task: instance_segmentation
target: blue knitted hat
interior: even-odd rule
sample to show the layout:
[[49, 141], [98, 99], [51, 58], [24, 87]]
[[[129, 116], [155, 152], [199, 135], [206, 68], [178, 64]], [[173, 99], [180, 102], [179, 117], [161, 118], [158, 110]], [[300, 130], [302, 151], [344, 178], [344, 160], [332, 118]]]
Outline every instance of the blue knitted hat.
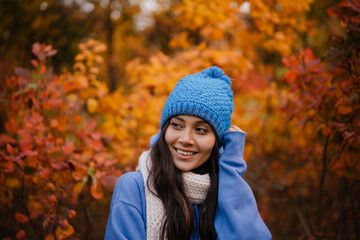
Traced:
[[202, 72], [186, 76], [179, 81], [170, 94], [163, 108], [160, 127], [162, 129], [164, 125], [171, 117], [182, 114], [198, 116], [208, 122], [212, 127], [221, 142], [223, 134], [231, 125], [231, 115], [234, 109], [233, 97], [233, 93], [231, 89], [231, 80], [219, 67], [213, 66], [202, 71]]

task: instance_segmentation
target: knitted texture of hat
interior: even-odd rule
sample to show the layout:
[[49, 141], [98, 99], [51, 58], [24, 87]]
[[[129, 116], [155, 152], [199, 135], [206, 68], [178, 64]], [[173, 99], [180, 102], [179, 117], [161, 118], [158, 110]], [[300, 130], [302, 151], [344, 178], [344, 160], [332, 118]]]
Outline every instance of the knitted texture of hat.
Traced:
[[200, 117], [209, 123], [213, 128], [220, 141], [222, 140], [223, 133], [231, 126], [231, 115], [234, 109], [233, 97], [233, 93], [231, 89], [231, 80], [220, 67], [213, 66], [202, 71], [202, 72], [186, 76], [179, 81], [170, 94], [163, 108], [160, 127], [162, 129], [165, 123], [172, 117], [178, 115], [192, 115]]

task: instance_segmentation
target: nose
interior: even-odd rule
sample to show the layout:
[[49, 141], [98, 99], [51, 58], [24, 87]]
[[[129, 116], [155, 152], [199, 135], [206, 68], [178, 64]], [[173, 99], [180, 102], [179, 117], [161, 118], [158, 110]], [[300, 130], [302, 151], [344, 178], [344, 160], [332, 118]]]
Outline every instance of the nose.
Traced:
[[180, 136], [179, 141], [181, 144], [186, 145], [190, 145], [194, 144], [193, 133], [192, 135], [191, 131], [183, 131], [183, 134]]

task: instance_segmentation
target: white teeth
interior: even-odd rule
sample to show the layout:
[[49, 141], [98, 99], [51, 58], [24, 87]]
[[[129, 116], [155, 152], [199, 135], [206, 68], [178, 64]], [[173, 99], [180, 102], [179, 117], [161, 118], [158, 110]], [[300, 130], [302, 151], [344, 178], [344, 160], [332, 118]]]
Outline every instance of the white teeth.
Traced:
[[178, 149], [176, 149], [177, 152], [183, 155], [193, 155], [196, 153], [192, 152], [185, 152]]

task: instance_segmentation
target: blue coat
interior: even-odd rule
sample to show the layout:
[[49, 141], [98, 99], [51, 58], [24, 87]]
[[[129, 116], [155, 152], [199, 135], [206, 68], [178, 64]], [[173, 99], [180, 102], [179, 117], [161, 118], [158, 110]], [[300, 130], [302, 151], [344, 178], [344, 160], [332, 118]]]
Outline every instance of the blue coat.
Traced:
[[[223, 146], [223, 152], [219, 160], [219, 181], [218, 200], [214, 224], [219, 240], [244, 239], [252, 240], [271, 239], [271, 234], [260, 216], [254, 196], [250, 187], [242, 178], [246, 170], [246, 164], [243, 158], [243, 155], [246, 133], [233, 131], [224, 133]], [[111, 208], [106, 230], [105, 239], [109, 239], [113, 240], [117, 239], [121, 240], [125, 239], [138, 240], [146, 239], [146, 205], [144, 181], [141, 172], [127, 172], [119, 178], [115, 187], [111, 204]], [[198, 239], [198, 218], [200, 209], [200, 205], [194, 205], [195, 215], [195, 230], [194, 239]]]

